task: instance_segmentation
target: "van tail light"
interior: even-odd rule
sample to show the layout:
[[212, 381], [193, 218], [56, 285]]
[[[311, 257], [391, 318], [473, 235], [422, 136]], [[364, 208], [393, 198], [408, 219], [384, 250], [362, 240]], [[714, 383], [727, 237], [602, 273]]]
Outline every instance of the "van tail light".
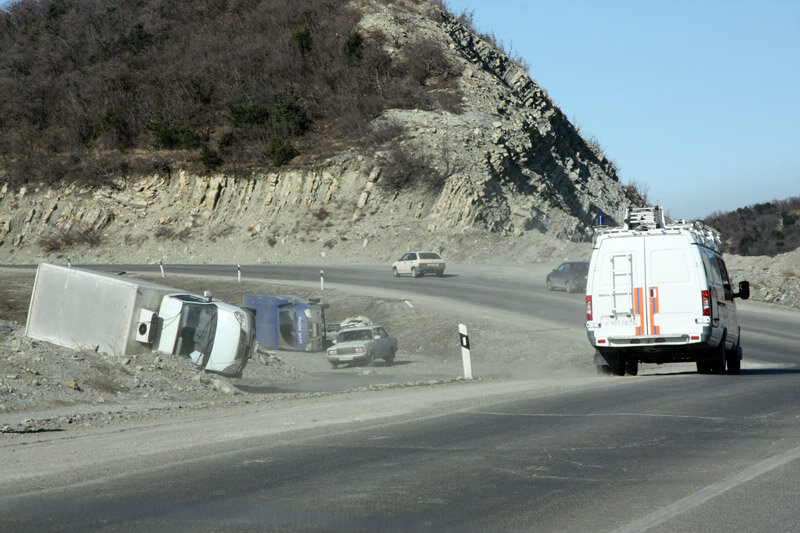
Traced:
[[588, 295], [586, 297], [586, 320], [588, 321], [592, 321], [593, 319], [592, 300], [592, 296]]
[[703, 316], [711, 316], [711, 306], [709, 294], [709, 290], [702, 290], [701, 293], [702, 308], [702, 312]]

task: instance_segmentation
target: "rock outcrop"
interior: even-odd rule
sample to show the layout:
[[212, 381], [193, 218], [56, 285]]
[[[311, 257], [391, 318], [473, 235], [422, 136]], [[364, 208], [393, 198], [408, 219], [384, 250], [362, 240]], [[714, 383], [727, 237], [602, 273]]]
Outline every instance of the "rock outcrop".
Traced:
[[[274, 172], [256, 172], [246, 177], [218, 174], [196, 175], [180, 169], [156, 175], [122, 178], [103, 188], [30, 186], [15, 190], [0, 188], [0, 256], [3, 262], [31, 261], [43, 254], [42, 240], [50, 238], [49, 252], [68, 253], [69, 237], [80, 247], [79, 233], [125, 246], [125, 259], [145, 261], [175, 253], [174, 249], [199, 250], [193, 260], [203, 259], [199, 252], [218, 239], [238, 240], [246, 250], [255, 238], [262, 248], [288, 242], [330, 249], [346, 242], [364, 247], [370, 241], [395, 238], [398, 229], [424, 243], [426, 234], [440, 236], [483, 231], [486, 235], [517, 236], [533, 233], [577, 242], [597, 215], [605, 215], [610, 224], [620, 220], [631, 200], [617, 178], [614, 167], [595, 147], [586, 142], [544, 91], [514, 62], [446, 13], [432, 18], [429, 10], [410, 4], [365, 0], [361, 25], [366, 32], [383, 32], [392, 54], [401, 54], [404, 45], [423, 39], [436, 40], [463, 72], [458, 82], [461, 112], [391, 109], [375, 120], [400, 124], [403, 132], [391, 145], [425, 158], [444, 179], [435, 190], [419, 186], [394, 191], [381, 182], [393, 161], [384, 151], [346, 150], [331, 158]], [[263, 251], [254, 251], [240, 260], [262, 260]]]

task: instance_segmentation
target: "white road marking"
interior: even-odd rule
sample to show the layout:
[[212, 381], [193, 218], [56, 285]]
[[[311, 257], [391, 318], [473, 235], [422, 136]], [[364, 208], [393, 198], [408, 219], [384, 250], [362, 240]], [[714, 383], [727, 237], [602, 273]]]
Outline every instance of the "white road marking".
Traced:
[[692, 419], [722, 422], [729, 420], [725, 417], [700, 416], [694, 415], [681, 415], [648, 413], [590, 413], [580, 414], [558, 413], [514, 413], [483, 411], [464, 411], [465, 414], [485, 415], [515, 417], [566, 418], [601, 417], [625, 417], [629, 418], [636, 417], [669, 418]]
[[723, 493], [785, 464], [800, 458], [800, 446], [759, 462], [721, 481], [708, 486], [699, 491], [645, 516], [618, 529], [614, 533], [625, 533], [642, 532], [657, 526]]

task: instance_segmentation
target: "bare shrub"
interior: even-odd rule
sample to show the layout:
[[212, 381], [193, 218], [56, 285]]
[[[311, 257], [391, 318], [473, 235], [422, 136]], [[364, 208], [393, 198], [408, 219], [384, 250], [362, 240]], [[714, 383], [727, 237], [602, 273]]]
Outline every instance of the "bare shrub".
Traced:
[[405, 132], [405, 128], [401, 123], [391, 120], [393, 121], [384, 121], [370, 127], [363, 139], [367, 144], [376, 145], [380, 145], [386, 143], [395, 139]]
[[456, 75], [457, 70], [443, 52], [441, 45], [433, 39], [424, 39], [410, 44], [403, 50], [403, 62], [397, 67], [401, 72], [420, 84], [426, 84], [430, 78], [438, 78], [444, 81]]
[[102, 241], [102, 236], [101, 232], [91, 227], [85, 226], [79, 228], [59, 229], [41, 237], [37, 243], [45, 253], [64, 251], [72, 247], [82, 245], [92, 247], [98, 246]]
[[439, 172], [433, 167], [425, 156], [413, 152], [401, 146], [395, 146], [386, 156], [380, 179], [378, 183], [380, 187], [393, 192], [399, 192], [406, 189], [412, 189], [422, 187], [429, 190], [439, 192], [444, 184], [446, 177]]
[[329, 217], [330, 213], [323, 207], [321, 207], [313, 213], [313, 217], [317, 220], [319, 221], [323, 221], [325, 220]]

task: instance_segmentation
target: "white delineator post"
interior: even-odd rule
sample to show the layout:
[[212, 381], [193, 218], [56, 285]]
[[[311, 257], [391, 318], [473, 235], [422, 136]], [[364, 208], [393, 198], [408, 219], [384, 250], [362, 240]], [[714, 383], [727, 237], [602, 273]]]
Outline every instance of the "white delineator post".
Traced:
[[467, 328], [465, 324], [459, 324], [459, 330], [462, 355], [462, 360], [464, 372], [464, 379], [472, 379], [471, 357], [469, 340]]
[[165, 276], [164, 269], [162, 260], [159, 260], [159, 264], [161, 276], [163, 279]]
[[320, 291], [323, 291], [324, 289], [324, 271], [322, 270], [320, 270]]
[[239, 264], [237, 264], [237, 280], [240, 284], [241, 280], [241, 265]]

